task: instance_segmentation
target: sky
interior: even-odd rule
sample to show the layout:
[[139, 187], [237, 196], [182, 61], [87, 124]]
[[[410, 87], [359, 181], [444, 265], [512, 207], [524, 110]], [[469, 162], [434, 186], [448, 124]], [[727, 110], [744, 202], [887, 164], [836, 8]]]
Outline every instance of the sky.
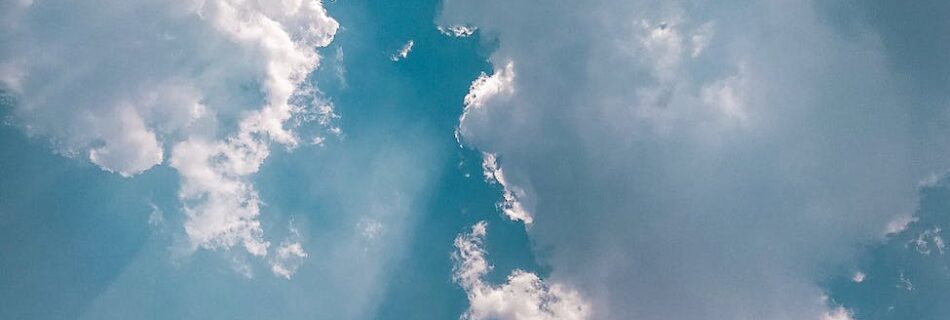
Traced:
[[0, 4], [0, 319], [816, 319], [944, 319], [950, 316], [950, 257], [942, 232], [950, 227], [950, 148], [950, 19], [950, 5], [941, 1], [640, 1], [414, 0], [410, 1], [318, 0], [107, 0], [79, 1], [11, 0]]

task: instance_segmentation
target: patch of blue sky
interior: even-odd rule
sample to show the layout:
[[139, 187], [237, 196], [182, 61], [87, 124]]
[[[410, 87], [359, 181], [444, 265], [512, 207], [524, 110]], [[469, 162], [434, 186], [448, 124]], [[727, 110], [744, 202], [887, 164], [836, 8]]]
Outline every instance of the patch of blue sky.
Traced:
[[176, 180], [168, 168], [159, 168], [132, 180], [104, 172], [95, 166], [50, 153], [46, 144], [25, 137], [13, 127], [3, 126], [0, 130], [0, 198], [0, 244], [3, 253], [0, 259], [0, 319], [52, 319], [75, 318], [90, 306], [99, 295], [106, 291], [136, 258], [141, 255], [154, 232], [149, 223], [149, 216], [153, 210], [151, 204], [174, 207]]
[[868, 245], [861, 250], [853, 264], [842, 266], [836, 275], [823, 284], [828, 288], [830, 301], [851, 311], [854, 319], [945, 319], [950, 312], [950, 307], [945, 302], [950, 296], [950, 251], [946, 246], [946, 231], [950, 226], [950, 218], [947, 214], [950, 204], [950, 179], [944, 178], [934, 184], [922, 186], [919, 207], [904, 229], [890, 234], [880, 243]]

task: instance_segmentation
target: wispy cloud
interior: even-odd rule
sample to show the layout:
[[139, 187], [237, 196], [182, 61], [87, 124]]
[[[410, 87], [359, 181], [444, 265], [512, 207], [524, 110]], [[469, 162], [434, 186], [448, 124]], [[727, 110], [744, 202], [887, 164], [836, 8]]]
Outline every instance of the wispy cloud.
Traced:
[[411, 51], [414, 45], [414, 40], [409, 40], [396, 52], [390, 58], [393, 62], [397, 62], [401, 60], [406, 59]]

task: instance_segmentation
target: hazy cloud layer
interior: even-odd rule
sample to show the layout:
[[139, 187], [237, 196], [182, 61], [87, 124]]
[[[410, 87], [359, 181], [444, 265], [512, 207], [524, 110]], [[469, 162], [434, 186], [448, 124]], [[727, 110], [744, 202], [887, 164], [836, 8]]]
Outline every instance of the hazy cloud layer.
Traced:
[[475, 80], [458, 128], [461, 143], [498, 156], [498, 169], [503, 170], [507, 187], [522, 189], [533, 223], [529, 230], [541, 259], [552, 266], [551, 278], [576, 286], [593, 302], [595, 318], [628, 319], [843, 319], [850, 311], [829, 306], [818, 283], [823, 273], [853, 256], [856, 243], [881, 239], [890, 221], [913, 211], [918, 181], [946, 167], [946, 119], [945, 104], [922, 105], [909, 94], [918, 89], [896, 66], [902, 61], [881, 29], [861, 21], [838, 21], [834, 9], [811, 1], [722, 2], [706, 1], [651, 2], [647, 1], [446, 1], [438, 24], [476, 26], [484, 39], [499, 41], [491, 59], [495, 73]]

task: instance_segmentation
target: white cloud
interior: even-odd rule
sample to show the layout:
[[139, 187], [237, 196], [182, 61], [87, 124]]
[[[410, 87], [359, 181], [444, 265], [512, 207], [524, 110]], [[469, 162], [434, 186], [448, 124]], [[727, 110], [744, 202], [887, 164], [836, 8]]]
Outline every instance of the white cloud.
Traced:
[[830, 311], [828, 311], [821, 315], [820, 320], [853, 320], [852, 315], [851, 317], [851, 312], [846, 309], [842, 307], [838, 307]]
[[907, 229], [907, 228], [911, 223], [916, 222], [918, 218], [910, 214], [902, 214], [895, 217], [885, 225], [885, 235], [890, 235], [899, 233]]
[[937, 173], [932, 173], [923, 179], [918, 183], [918, 187], [923, 188], [936, 186], [940, 181], [941, 176], [936, 174]]
[[179, 143], [174, 149], [170, 165], [178, 171], [182, 178], [179, 196], [184, 204], [184, 211], [186, 215], [185, 230], [193, 246], [211, 249], [222, 249], [241, 244], [253, 255], [266, 256], [269, 243], [263, 239], [263, 232], [257, 218], [260, 212], [260, 200], [251, 183], [246, 179], [247, 175], [256, 172], [260, 163], [267, 155], [266, 147], [260, 143], [245, 146], [199, 139], [193, 139]]
[[301, 235], [293, 220], [291, 220], [288, 227], [289, 235], [287, 239], [283, 241], [277, 249], [275, 254], [270, 258], [269, 262], [271, 266], [271, 272], [275, 275], [282, 277], [286, 279], [291, 279], [298, 269], [309, 255], [303, 248], [301, 242]]
[[[226, 249], [240, 245], [252, 256], [267, 256], [270, 243], [265, 239], [258, 219], [261, 203], [250, 177], [258, 171], [274, 142], [293, 149], [300, 139], [293, 129], [312, 119], [336, 133], [340, 130], [331, 123], [335, 115], [329, 105], [319, 101], [318, 92], [303, 82], [321, 61], [316, 49], [331, 43], [339, 24], [328, 16], [319, 0], [275, 1], [193, 0], [189, 1], [113, 1], [59, 5], [35, 3], [26, 8], [7, 10], [3, 16], [10, 16], [0, 37], [6, 48], [0, 50], [0, 83], [16, 97], [15, 118], [28, 134], [48, 138], [60, 153], [72, 156], [88, 154], [88, 160], [105, 170], [131, 177], [163, 162], [170, 149], [168, 162], [181, 176], [180, 196], [186, 216], [185, 231], [193, 248]], [[275, 258], [302, 257], [293, 244], [282, 244]], [[61, 16], [54, 27], [42, 19], [52, 10]]]
[[[208, 3], [200, 13], [213, 21], [217, 29], [229, 36], [232, 40], [260, 53], [266, 65], [262, 82], [265, 104], [261, 109], [250, 112], [239, 123], [238, 131], [223, 141], [210, 142], [199, 139], [188, 139], [174, 148], [171, 164], [182, 176], [182, 190], [180, 196], [185, 203], [185, 211], [189, 218], [185, 228], [193, 245], [211, 249], [232, 247], [239, 243], [252, 255], [265, 256], [270, 243], [263, 239], [263, 232], [257, 217], [260, 212], [260, 199], [247, 177], [257, 172], [269, 153], [269, 142], [273, 141], [292, 147], [297, 145], [297, 136], [283, 126], [299, 109], [289, 103], [307, 75], [315, 69], [320, 60], [313, 48], [328, 45], [337, 29], [337, 23], [327, 16], [319, 2], [272, 3], [251, 5], [247, 7], [240, 3], [236, 5], [224, 1]], [[282, 244], [277, 256], [278, 261], [286, 259], [283, 255], [295, 253]], [[274, 273], [288, 278], [290, 270], [275, 264]], [[301, 259], [306, 255], [293, 254]], [[293, 248], [300, 249], [299, 244]]]
[[514, 63], [510, 61], [505, 64], [503, 69], [497, 70], [490, 76], [483, 72], [470, 86], [470, 90], [463, 100], [466, 112], [472, 109], [479, 109], [496, 97], [500, 97], [509, 96], [514, 93], [514, 87], [513, 83], [515, 78]]
[[907, 291], [914, 291], [915, 288], [913, 283], [910, 280], [905, 274], [902, 270], [899, 275], [899, 283], [895, 286], [898, 288], [903, 289]]
[[444, 35], [456, 37], [468, 37], [474, 34], [475, 31], [477, 31], [477, 27], [461, 25], [443, 26], [439, 25], [441, 26], [437, 26], [437, 30]]
[[164, 213], [162, 211], [159, 207], [152, 203], [149, 203], [151, 210], [148, 217], [148, 224], [154, 227], [164, 227], [165, 221]]
[[245, 258], [238, 256], [234, 256], [231, 260], [231, 269], [235, 272], [243, 276], [248, 279], [254, 279], [254, 274], [253, 270], [251, 266]]
[[370, 241], [377, 239], [382, 231], [383, 227], [381, 223], [373, 219], [366, 218], [362, 220], [358, 223], [358, 227], [361, 235], [365, 240]]
[[104, 146], [92, 148], [89, 152], [89, 160], [110, 172], [116, 172], [123, 176], [128, 177], [139, 173], [161, 163], [163, 156], [162, 146], [156, 139], [155, 133], [146, 127], [142, 118], [131, 108], [124, 108], [118, 111], [115, 133], [103, 135]]
[[410, 40], [405, 44], [394, 54], [389, 58], [393, 61], [397, 62], [406, 58], [407, 58], [412, 49], [414, 45], [414, 40]]
[[483, 72], [480, 76], [473, 81], [468, 92], [463, 100], [464, 105], [464, 109], [459, 121], [459, 126], [455, 134], [456, 138], [461, 145], [462, 143], [462, 136], [466, 128], [467, 122], [466, 120], [472, 113], [485, 112], [482, 107], [495, 100], [504, 100], [514, 94], [515, 89], [514, 84], [515, 74], [513, 61], [509, 61], [503, 68], [497, 70], [490, 76]]
[[852, 277], [852, 281], [856, 283], [860, 283], [864, 281], [866, 277], [866, 274], [862, 272], [858, 271], [859, 272], [855, 272]]
[[8, 63], [0, 63], [0, 84], [4, 85], [0, 89], [8, 90], [14, 93], [20, 92], [22, 89], [21, 80], [23, 77], [23, 71], [18, 69], [14, 66]]
[[505, 178], [503, 170], [498, 165], [495, 155], [490, 153], [483, 153], [483, 161], [482, 165], [483, 171], [486, 181], [493, 183], [497, 183], [502, 186], [503, 190], [502, 201], [499, 205], [505, 215], [510, 219], [516, 221], [520, 221], [529, 226], [533, 220], [530, 213], [518, 199], [526, 196], [524, 190], [516, 186], [510, 186]]
[[743, 124], [747, 123], [748, 119], [748, 115], [745, 110], [744, 99], [744, 92], [745, 86], [744, 79], [741, 74], [724, 78], [705, 85], [701, 88], [700, 97], [704, 103], [718, 110], [720, 115], [728, 121]]
[[714, 34], [714, 23], [708, 22], [698, 28], [695, 33], [694, 32], [690, 38], [690, 43], [692, 47], [691, 56], [692, 58], [696, 58], [700, 56], [711, 40]]
[[684, 37], [679, 29], [680, 17], [674, 15], [671, 20], [657, 21], [640, 20], [633, 28], [634, 33], [638, 39], [625, 48], [632, 54], [641, 56], [645, 62], [652, 65], [655, 76], [662, 80], [672, 79], [680, 66], [683, 54], [685, 43]]
[[309, 256], [308, 255], [299, 242], [285, 242], [277, 249], [277, 253], [272, 262], [272, 272], [276, 275], [289, 279], [293, 276], [299, 266], [303, 263], [303, 259]]
[[943, 254], [946, 246], [944, 241], [941, 235], [942, 229], [938, 227], [934, 227], [933, 229], [926, 230], [919, 234], [917, 238], [910, 241], [904, 247], [912, 245], [913, 244], [916, 250], [923, 255], [930, 255], [932, 251], [931, 248], [936, 249], [939, 254]]
[[487, 231], [486, 223], [482, 221], [473, 226], [470, 233], [459, 235], [455, 240], [455, 245], [458, 251], [452, 256], [456, 263], [454, 270], [454, 278], [466, 291], [470, 305], [469, 309], [461, 318], [466, 319], [533, 320], [576, 320], [589, 318], [590, 306], [576, 290], [559, 283], [547, 283], [534, 274], [520, 270], [513, 271], [507, 278], [507, 282], [497, 287], [484, 282], [483, 278], [493, 267], [486, 261], [482, 243]]
[[[857, 242], [876, 241], [895, 212], [912, 212], [920, 178], [943, 168], [950, 151], [940, 147], [945, 120], [908, 98], [901, 76], [890, 67], [877, 34], [860, 26], [828, 22], [827, 6], [811, 1], [771, 1], [738, 4], [729, 2], [577, 1], [446, 0], [436, 25], [476, 25], [485, 42], [497, 49], [489, 57], [494, 73], [477, 77], [466, 98], [456, 137], [463, 145], [498, 157], [507, 188], [526, 191], [516, 199], [529, 209], [532, 222], [528, 232], [543, 264], [550, 265], [552, 277], [575, 287], [593, 302], [595, 317], [610, 319], [817, 319], [828, 309], [814, 299], [823, 291], [816, 284], [824, 272], [854, 256]], [[926, 238], [928, 247], [936, 251], [933, 239]]]
[[343, 87], [347, 87], [346, 74], [346, 70], [344, 62], [344, 51], [342, 46], [337, 46], [332, 60], [334, 73], [337, 79]]

